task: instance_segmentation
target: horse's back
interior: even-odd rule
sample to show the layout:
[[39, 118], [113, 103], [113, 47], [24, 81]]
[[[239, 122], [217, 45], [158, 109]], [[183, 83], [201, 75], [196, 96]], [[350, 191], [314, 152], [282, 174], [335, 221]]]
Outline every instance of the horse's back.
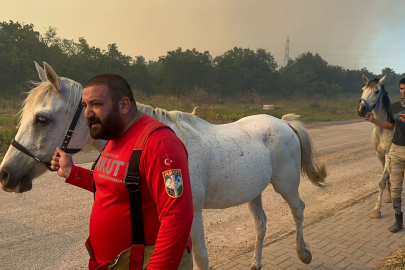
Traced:
[[[278, 172], [291, 163], [291, 158], [296, 159], [292, 164], [299, 164], [300, 150], [299, 142], [297, 137], [286, 121], [267, 115], [257, 115], [244, 118], [231, 124], [219, 125], [212, 125], [205, 130], [201, 129], [202, 137], [196, 136], [187, 137], [186, 145], [189, 152], [190, 172], [192, 176], [193, 188], [198, 188], [192, 194], [204, 196], [205, 208], [225, 208], [247, 202], [258, 196], [267, 186], [271, 181], [273, 174]], [[275, 168], [279, 165], [283, 168]]]

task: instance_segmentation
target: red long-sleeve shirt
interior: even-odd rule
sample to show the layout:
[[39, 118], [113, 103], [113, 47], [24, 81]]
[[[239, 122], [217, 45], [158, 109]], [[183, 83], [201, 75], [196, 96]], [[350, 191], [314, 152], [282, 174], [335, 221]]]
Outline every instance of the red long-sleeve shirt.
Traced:
[[[189, 238], [193, 216], [192, 198], [188, 167], [188, 157], [186, 148], [177, 136], [169, 128], [161, 128], [154, 131], [149, 138], [144, 148], [140, 161], [141, 189], [145, 242], [145, 246], [155, 246], [155, 250], [151, 258], [148, 269], [177, 269]], [[136, 140], [147, 123], [157, 120], [145, 115], [139, 120], [118, 139], [109, 141], [101, 155], [92, 177], [90, 170], [74, 166], [66, 182], [88, 190], [94, 193], [94, 181], [96, 186], [95, 198], [90, 220], [90, 241], [96, 261], [100, 265], [110, 262], [121, 252], [130, 247], [132, 236], [129, 198], [129, 194], [125, 187], [125, 177], [129, 161]]]

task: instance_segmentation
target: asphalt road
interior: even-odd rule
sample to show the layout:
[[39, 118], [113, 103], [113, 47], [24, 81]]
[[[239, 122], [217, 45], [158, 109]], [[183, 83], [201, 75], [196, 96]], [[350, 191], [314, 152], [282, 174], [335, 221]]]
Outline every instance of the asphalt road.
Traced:
[[[83, 244], [88, 235], [88, 222], [94, 196], [88, 192], [67, 184], [54, 173], [48, 172], [35, 180], [31, 191], [23, 194], [0, 192], [0, 269], [87, 269], [88, 256]], [[328, 192], [320, 191], [314, 187], [306, 180], [302, 180], [300, 188], [301, 197], [306, 204], [306, 221], [310, 221], [377, 188], [377, 183], [381, 167], [370, 144], [370, 136], [373, 125], [364, 121], [355, 120], [345, 122], [310, 125], [309, 129], [320, 161], [326, 163], [329, 171]], [[216, 265], [246, 251], [252, 247], [254, 237], [252, 221], [245, 205], [223, 210], [204, 210], [206, 239], [211, 265]], [[293, 227], [292, 219], [285, 202], [269, 186], [262, 197], [265, 210], [273, 210], [268, 216], [268, 235], [266, 239], [270, 239]], [[82, 163], [83, 167], [90, 168], [92, 162], [99, 153], [78, 153], [74, 159], [76, 163]]]

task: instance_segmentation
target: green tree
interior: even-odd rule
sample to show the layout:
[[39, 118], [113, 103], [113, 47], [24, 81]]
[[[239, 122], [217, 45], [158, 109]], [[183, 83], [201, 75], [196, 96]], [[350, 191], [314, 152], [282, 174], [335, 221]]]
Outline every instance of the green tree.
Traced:
[[168, 52], [166, 56], [159, 57], [159, 61], [162, 65], [157, 71], [156, 75], [161, 83], [161, 87], [171, 93], [177, 95], [184, 95], [195, 88], [209, 89], [212, 84], [213, 78], [213, 72], [212, 59], [208, 51], [203, 53], [199, 52], [195, 49], [183, 51], [180, 47], [177, 50]]
[[162, 63], [158, 61], [155, 61], [149, 60], [147, 64], [148, 73], [152, 76], [155, 76], [157, 72], [157, 71], [162, 65]]
[[59, 37], [57, 33], [57, 28], [49, 27], [43, 35], [34, 30], [34, 24], [22, 24], [18, 22], [0, 22], [0, 93], [3, 97], [19, 95], [23, 91], [27, 91], [26, 81], [39, 80], [32, 62], [46, 61], [61, 75], [73, 79], [83, 84], [90, 78], [101, 73], [117, 73], [126, 78], [132, 87], [143, 91], [148, 94], [167, 93], [178, 95], [192, 95], [197, 88], [199, 93], [217, 93], [228, 96], [238, 92], [256, 95], [265, 94], [291, 96], [304, 96], [323, 95], [328, 98], [335, 98], [338, 93], [358, 93], [365, 84], [361, 78], [364, 73], [370, 80], [387, 74], [386, 87], [388, 91], [398, 92], [398, 81], [403, 78], [405, 74], [398, 74], [392, 69], [388, 67], [383, 69], [381, 75], [376, 75], [364, 68], [357, 70], [351, 70], [338, 66], [329, 65], [320, 55], [307, 52], [300, 55], [295, 59], [291, 59], [286, 66], [279, 69], [272, 54], [263, 49], [259, 49], [255, 51], [236, 47], [213, 59], [207, 50], [203, 53], [193, 49], [168, 51], [167, 55], [159, 57], [159, 61], [147, 61], [141, 56], [130, 57], [120, 52], [116, 43], [108, 44], [106, 51], [90, 45], [84, 37], [80, 37], [77, 42]]
[[40, 59], [46, 55], [46, 46], [40, 39], [40, 33], [34, 30], [34, 24], [21, 24], [18, 22], [9, 21], [9, 22], [0, 22], [0, 92], [4, 98], [4, 96], [14, 96], [28, 90], [28, 87], [24, 83], [33, 78], [36, 73], [33, 67], [33, 63], [35, 60], [40, 61]]
[[215, 58], [214, 60], [216, 76], [215, 80], [217, 87], [223, 95], [230, 95], [236, 92], [240, 92], [251, 91], [253, 89], [259, 90], [263, 93], [270, 93], [277, 90], [278, 86], [276, 71], [277, 65], [272, 55], [263, 49], [258, 49], [256, 52], [250, 49], [245, 49], [234, 47], [233, 49], [226, 52], [222, 55]]
[[290, 60], [286, 66], [280, 69], [280, 77], [282, 88], [282, 95], [290, 95], [297, 94], [301, 96], [311, 96], [319, 94], [330, 98], [335, 97], [338, 93], [342, 92], [342, 88], [338, 85], [342, 82], [344, 73], [339, 67], [329, 66], [327, 62], [318, 54], [313, 55], [312, 53], [308, 52], [300, 55], [294, 60]]
[[132, 75], [129, 79], [132, 83], [133, 88], [141, 90], [147, 94], [149, 95], [154, 93], [154, 89], [152, 87], [152, 79], [150, 74], [149, 73], [146, 62], [145, 58], [142, 56], [135, 56], [135, 60], [133, 62], [131, 66], [131, 71]]

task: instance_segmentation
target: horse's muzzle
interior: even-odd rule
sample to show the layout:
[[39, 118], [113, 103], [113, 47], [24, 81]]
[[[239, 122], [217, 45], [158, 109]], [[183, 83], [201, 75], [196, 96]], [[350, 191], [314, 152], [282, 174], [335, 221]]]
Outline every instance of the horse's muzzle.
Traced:
[[5, 171], [1, 171], [0, 174], [0, 186], [3, 191], [20, 193], [28, 191], [32, 189], [32, 180], [29, 176], [25, 176], [19, 181], [13, 181], [10, 179], [10, 175]]
[[360, 105], [358, 107], [358, 115], [361, 117], [365, 117], [368, 111], [367, 110], [366, 106]]

